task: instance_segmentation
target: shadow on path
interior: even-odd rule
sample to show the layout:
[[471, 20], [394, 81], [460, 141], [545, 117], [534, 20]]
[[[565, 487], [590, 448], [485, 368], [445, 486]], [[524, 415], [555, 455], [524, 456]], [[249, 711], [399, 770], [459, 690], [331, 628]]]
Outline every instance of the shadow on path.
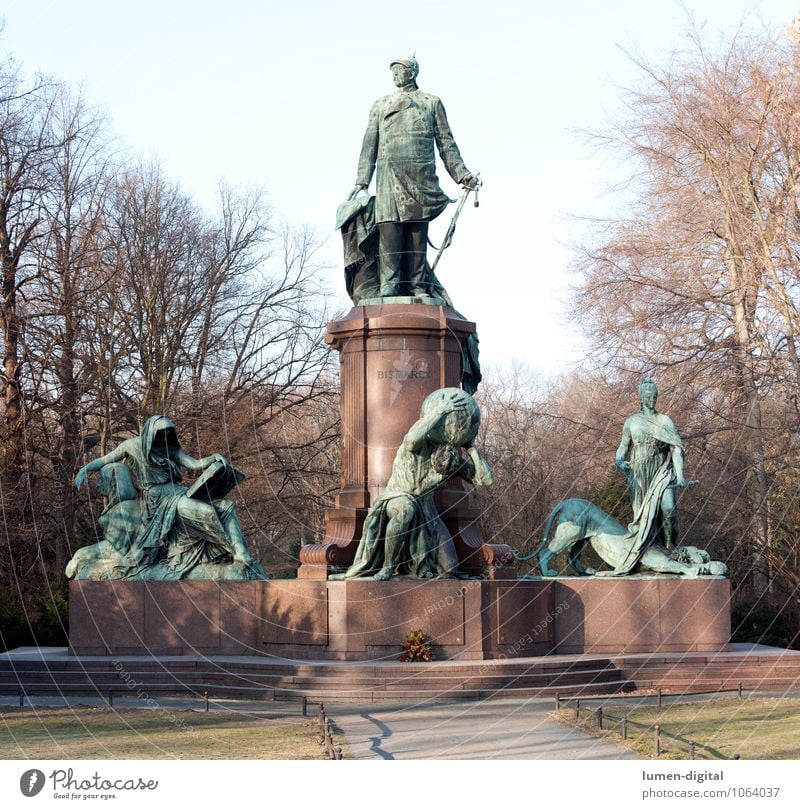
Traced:
[[381, 732], [381, 736], [371, 736], [367, 738], [370, 744], [369, 751], [386, 760], [394, 760], [396, 756], [381, 747], [381, 741], [392, 736], [392, 732], [388, 725], [367, 713], [363, 713], [359, 715], [364, 719], [376, 725]]

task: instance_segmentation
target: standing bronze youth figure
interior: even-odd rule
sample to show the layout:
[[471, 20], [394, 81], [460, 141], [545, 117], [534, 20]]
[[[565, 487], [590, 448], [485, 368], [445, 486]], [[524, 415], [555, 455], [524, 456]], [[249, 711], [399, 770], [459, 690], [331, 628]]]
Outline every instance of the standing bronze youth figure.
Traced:
[[428, 223], [441, 213], [450, 201], [440, 187], [435, 164], [435, 145], [446, 169], [454, 181], [467, 188], [476, 188], [480, 182], [466, 168], [449, 126], [443, 104], [439, 98], [419, 90], [416, 82], [419, 66], [414, 56], [394, 59], [390, 66], [397, 91], [378, 100], [372, 107], [360, 155], [356, 185], [351, 194], [351, 199], [367, 188], [377, 167], [375, 208], [375, 218], [379, 233], [380, 297], [404, 295], [430, 295], [432, 291], [432, 276], [426, 257]]
[[652, 521], [655, 535], [652, 539], [659, 540], [669, 550], [677, 545], [677, 513], [675, 497], [675, 487], [685, 488], [688, 484], [684, 476], [684, 447], [675, 425], [669, 417], [656, 411], [658, 391], [655, 381], [648, 377], [639, 385], [640, 411], [625, 420], [621, 441], [616, 454], [616, 465], [628, 478], [635, 523], [644, 522], [646, 511]]

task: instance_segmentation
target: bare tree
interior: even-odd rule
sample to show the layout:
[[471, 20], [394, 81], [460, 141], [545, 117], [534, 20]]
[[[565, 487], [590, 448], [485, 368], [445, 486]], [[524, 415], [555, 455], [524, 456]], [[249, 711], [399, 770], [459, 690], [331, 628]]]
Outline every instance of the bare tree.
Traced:
[[[37, 272], [28, 285], [34, 301], [30, 308], [24, 346], [28, 360], [28, 403], [25, 424], [28, 434], [37, 438], [28, 444], [48, 456], [53, 497], [43, 501], [51, 505], [54, 528], [53, 548], [56, 571], [64, 568], [75, 522], [75, 499], [72, 483], [81, 449], [82, 414], [87, 400], [96, 390], [96, 365], [85, 353], [92, 336], [87, 331], [90, 307], [97, 302], [102, 279], [95, 271], [100, 263], [104, 240], [106, 176], [108, 172], [108, 151], [102, 118], [62, 87], [54, 97], [48, 122], [50, 142], [61, 144], [52, 154], [50, 181], [41, 196], [39, 237], [32, 250]], [[39, 507], [39, 519], [49, 511]]]
[[767, 419], [763, 407], [777, 398], [785, 401], [797, 384], [797, 204], [795, 190], [800, 171], [797, 155], [798, 52], [788, 40], [740, 32], [714, 49], [693, 29], [683, 50], [672, 55], [665, 67], [634, 59], [642, 72], [643, 86], [627, 92], [628, 115], [598, 141], [622, 150], [635, 168], [628, 187], [633, 189], [626, 215], [603, 225], [604, 231], [584, 253], [580, 311], [602, 362], [625, 374], [657, 371], [692, 390], [695, 406], [703, 409], [707, 424], [728, 434], [733, 428], [748, 450], [740, 457], [745, 469], [753, 590], [762, 595], [769, 588], [769, 549], [774, 539], [771, 506], [772, 447], [785, 442], [798, 423]]
[[[3, 482], [7, 486], [22, 479], [24, 451], [24, 410], [22, 396], [22, 355], [21, 346], [23, 326], [21, 307], [26, 287], [36, 276], [36, 268], [30, 250], [41, 236], [42, 198], [52, 179], [52, 158], [64, 142], [55, 139], [50, 125], [56, 88], [42, 80], [27, 86], [21, 79], [13, 62], [7, 61], [0, 68], [0, 268], [2, 272], [2, 285], [0, 289], [0, 313], [3, 331], [3, 365], [0, 380], [3, 408], [3, 469]], [[16, 496], [21, 496], [22, 489], [17, 489]]]

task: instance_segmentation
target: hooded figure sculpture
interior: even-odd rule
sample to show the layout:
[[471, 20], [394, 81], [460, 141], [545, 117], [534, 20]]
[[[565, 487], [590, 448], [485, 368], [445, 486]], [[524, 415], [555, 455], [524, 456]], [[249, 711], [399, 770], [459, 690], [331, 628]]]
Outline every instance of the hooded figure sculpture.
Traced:
[[243, 566], [247, 578], [267, 578], [246, 547], [233, 501], [218, 498], [213, 503], [187, 496], [188, 488], [182, 484], [182, 470], [203, 471], [216, 463], [229, 464], [222, 456], [217, 454], [198, 460], [182, 452], [174, 423], [164, 415], [155, 415], [147, 420], [140, 435], [125, 441], [108, 454], [85, 465], [76, 476], [75, 485], [78, 489], [87, 482], [89, 473], [101, 470], [108, 465], [126, 461], [133, 467], [141, 494], [141, 525], [125, 554], [115, 565], [119, 578], [154, 578], [177, 579], [184, 578], [197, 566], [204, 563], [234, 562]]

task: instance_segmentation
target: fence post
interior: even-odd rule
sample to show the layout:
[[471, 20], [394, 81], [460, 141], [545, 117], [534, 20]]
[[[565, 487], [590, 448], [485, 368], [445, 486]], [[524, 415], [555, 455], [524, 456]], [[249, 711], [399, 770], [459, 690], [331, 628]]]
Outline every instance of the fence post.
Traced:
[[19, 706], [20, 708], [24, 708], [25, 693], [23, 688], [21, 686], [19, 689]]
[[326, 749], [330, 758], [335, 760], [335, 750], [333, 744], [333, 739], [331, 729], [331, 722], [330, 718], [326, 716], [325, 723], [325, 741]]
[[302, 715], [303, 717], [307, 717], [307, 697], [303, 695], [302, 702]]
[[204, 690], [204, 711], [207, 712], [209, 711], [209, 705], [208, 692]]
[[555, 708], [556, 712], [560, 712], [560, 696], [558, 692], [556, 692], [555, 697]]
[[575, 705], [575, 717], [576, 721], [579, 718], [580, 702], [579, 700], [576, 700]]
[[627, 726], [628, 720], [627, 715], [623, 715], [621, 725], [622, 739], [627, 741]]
[[738, 696], [740, 700], [742, 697], [742, 690], [743, 690], [742, 686], [742, 682], [740, 681], [738, 685]]
[[335, 748], [335, 759], [338, 760], [342, 760], [343, 758], [343, 753], [341, 747], [337, 746]]
[[689, 759], [694, 761], [695, 757], [695, 742], [690, 740], [689, 745]]
[[657, 690], [657, 711], [660, 712], [662, 708], [662, 689], [660, 686]]
[[596, 715], [597, 721], [597, 725], [598, 729], [603, 730], [603, 709], [601, 705], [597, 710]]
[[113, 691], [109, 691], [107, 700], [109, 708], [113, 708]]
[[656, 724], [654, 727], [654, 753], [655, 757], [660, 757], [661, 748], [660, 725]]

